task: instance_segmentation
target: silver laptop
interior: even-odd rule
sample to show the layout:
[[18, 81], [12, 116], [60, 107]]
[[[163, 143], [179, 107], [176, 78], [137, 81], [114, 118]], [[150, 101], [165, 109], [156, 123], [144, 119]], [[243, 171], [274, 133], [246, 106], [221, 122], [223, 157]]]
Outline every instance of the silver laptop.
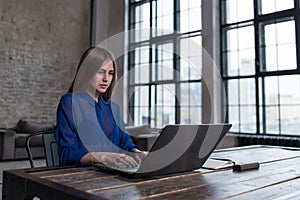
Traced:
[[197, 125], [168, 125], [163, 128], [160, 134], [152, 146], [149, 152], [140, 165], [133, 168], [130, 168], [122, 166], [114, 166], [102, 164], [95, 164], [96, 167], [102, 170], [123, 175], [130, 178], [138, 178], [162, 175], [184, 172], [191, 171], [199, 168], [203, 165], [222, 139], [232, 126], [231, 124], [201, 124]]

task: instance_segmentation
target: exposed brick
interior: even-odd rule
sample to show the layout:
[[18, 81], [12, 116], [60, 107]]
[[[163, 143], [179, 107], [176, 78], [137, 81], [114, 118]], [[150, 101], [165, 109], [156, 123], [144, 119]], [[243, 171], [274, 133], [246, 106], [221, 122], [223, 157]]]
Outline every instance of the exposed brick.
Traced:
[[24, 1], [14, 0], [0, 0], [0, 105], [0, 127], [5, 128], [10, 128], [15, 126], [19, 119], [29, 120], [43, 122], [55, 122], [57, 105], [61, 96], [65, 93], [73, 77], [82, 52], [89, 46], [90, 14], [91, 0], [28, 0]]

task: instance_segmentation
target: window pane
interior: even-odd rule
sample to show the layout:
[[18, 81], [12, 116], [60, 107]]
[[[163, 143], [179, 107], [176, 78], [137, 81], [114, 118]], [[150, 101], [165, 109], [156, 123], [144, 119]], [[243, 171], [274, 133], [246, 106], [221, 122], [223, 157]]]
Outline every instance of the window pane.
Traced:
[[188, 61], [189, 60], [183, 59], [185, 58], [180, 58], [180, 80], [188, 80], [190, 75], [190, 68], [192, 67]]
[[240, 79], [240, 85], [239, 92], [240, 104], [243, 105], [254, 105], [256, 104], [255, 97], [255, 83], [254, 79]]
[[144, 28], [149, 28], [150, 26], [150, 3], [146, 3], [135, 7], [135, 12], [134, 10], [135, 16], [134, 20], [133, 18], [133, 24], [130, 26], [135, 29], [135, 32], [133, 36], [132, 34], [132, 41], [138, 42], [144, 40], [149, 39], [150, 36], [148, 31], [142, 30]]
[[156, 108], [154, 119], [155, 118], [157, 124], [155, 125], [158, 127], [162, 127], [169, 123], [174, 123], [175, 121], [175, 101], [176, 97], [175, 92], [175, 88], [174, 84], [163, 84], [165, 85], [160, 85], [156, 86], [156, 93], [157, 95], [155, 100], [156, 106], [155, 104]]
[[148, 86], [143, 86], [139, 87], [135, 87], [135, 91], [130, 95], [134, 95], [134, 101], [135, 105], [141, 106], [145, 106], [149, 105], [149, 90]]
[[153, 50], [153, 57], [155, 61], [155, 63], [153, 63], [155, 67], [152, 68], [152, 72], [153, 72], [152, 76], [152, 80], [155, 81], [160, 80], [173, 80], [174, 78], [174, 71], [173, 66], [174, 68], [173, 55], [173, 44], [169, 43], [165, 43], [167, 44], [158, 45], [157, 48], [158, 49]]
[[232, 79], [234, 80], [228, 80], [228, 96], [227, 94], [228, 100], [228, 104], [231, 105], [238, 105], [239, 103], [238, 96], [239, 98], [239, 91], [238, 80], [236, 79]]
[[239, 66], [238, 63], [238, 51], [231, 51], [224, 55], [227, 57], [227, 75], [230, 76], [234, 76], [238, 75], [239, 72], [237, 71], [239, 70], [238, 67]]
[[252, 26], [246, 26], [248, 27], [239, 28], [238, 31], [238, 48], [239, 50], [238, 55], [239, 75], [249, 75], [254, 74], [255, 69], [255, 65], [254, 38], [254, 27]]
[[[266, 71], [271, 71], [276, 71], [278, 67], [277, 66], [277, 50], [275, 45], [271, 45], [265, 48], [265, 59]], [[265, 70], [262, 69], [262, 71], [265, 71]], [[264, 67], [264, 65], [261, 66]]]
[[227, 46], [227, 50], [238, 50], [238, 29], [231, 29], [227, 31], [226, 32], [226, 36]]
[[188, 32], [198, 30], [200, 30], [202, 25], [201, 24], [201, 20], [194, 20], [197, 19], [201, 19], [201, 0], [186, 0], [184, 1], [180, 1], [180, 32]]
[[254, 47], [254, 26], [245, 26], [247, 27], [238, 28], [238, 48], [241, 49], [253, 49]]
[[300, 76], [298, 75], [289, 75], [285, 76], [280, 76], [279, 79], [279, 83], [280, 99], [280, 103], [286, 105], [300, 105]]
[[175, 92], [175, 86], [172, 84], [167, 84], [163, 85], [158, 85], [157, 88], [157, 97], [156, 104], [159, 105], [163, 105], [174, 106], [175, 108], [175, 97], [176, 99]]
[[184, 83], [180, 84], [180, 99], [177, 99], [180, 101], [180, 105], [183, 106], [189, 106], [187, 105], [194, 106], [201, 106], [201, 93], [202, 89], [201, 86], [201, 82], [197, 82], [199, 83]]
[[164, 80], [173, 79], [173, 75], [174, 71], [172, 67], [173, 67], [173, 60], [162, 60], [158, 62], [157, 67], [157, 80]]
[[180, 107], [181, 113], [181, 117], [180, 115], [181, 120], [180, 123], [183, 124], [197, 124], [201, 123], [201, 119], [202, 107], [190, 106], [182, 106]]
[[297, 68], [296, 59], [296, 45], [294, 44], [290, 44], [292, 45], [279, 45], [278, 48], [278, 70], [284, 70], [295, 69]]
[[131, 71], [130, 72], [131, 74], [130, 79], [130, 83], [142, 83], [149, 82], [149, 69], [150, 71], [149, 62], [149, 47], [147, 46], [145, 47], [139, 47], [135, 49], [134, 54], [134, 63], [132, 63]]
[[259, 129], [260, 133], [264, 133], [264, 134], [266, 133], [265, 126], [263, 125], [265, 125], [264, 121], [265, 123], [265, 120], [263, 116], [264, 116], [265, 110], [263, 109], [266, 109], [262, 106], [259, 106], [259, 120], [260, 118], [259, 125]]
[[149, 124], [148, 121], [149, 115], [149, 111], [148, 107], [138, 106], [137, 105], [134, 109], [134, 125], [138, 126], [139, 125]]
[[279, 103], [278, 100], [278, 77], [276, 76], [274, 77], [266, 77], [265, 80], [265, 85], [263, 89], [265, 93], [265, 104], [268, 105], [277, 105]]
[[231, 23], [248, 20], [253, 18], [253, 0], [242, 0], [244, 1], [236, 0], [227, 0], [225, 1], [226, 13], [226, 23]]
[[181, 14], [180, 21], [180, 32], [185, 33], [183, 32], [188, 32], [189, 30], [189, 20], [190, 22], [189, 12], [187, 11], [181, 11], [180, 16]]
[[239, 129], [239, 122], [240, 124], [239, 115], [239, 110], [238, 108], [240, 107], [234, 106], [229, 106], [228, 109], [228, 114], [229, 118], [228, 120], [231, 124], [232, 122], [232, 128], [229, 130], [233, 132], [237, 132], [241, 131]]
[[282, 134], [295, 135], [300, 135], [299, 129], [300, 119], [299, 115], [300, 111], [300, 107], [299, 105], [297, 106], [282, 106], [280, 107], [281, 121], [281, 132]]
[[157, 0], [156, 3], [153, 3], [154, 7], [156, 4], [156, 9], [153, 10], [153, 17], [152, 21], [155, 22], [153, 27], [154, 27], [158, 28], [156, 30], [155, 36], [164, 35], [162, 34], [167, 34], [171, 33], [174, 29], [174, 22], [173, 18], [174, 10], [174, 1], [172, 0]]
[[[228, 111], [229, 121], [234, 124], [233, 131], [240, 131], [250, 133], [256, 133], [256, 108], [255, 87], [255, 83], [254, 79], [234, 79], [232, 80], [228, 80]], [[239, 128], [240, 125], [240, 130]]]
[[190, 105], [195, 106], [201, 106], [202, 98], [202, 86], [201, 82], [197, 82], [195, 83], [191, 83], [189, 84], [190, 94]]
[[130, 76], [131, 82], [132, 83], [145, 83], [149, 81], [149, 64], [136, 64], [134, 68], [132, 69], [131, 73], [132, 75]]
[[289, 9], [294, 8], [294, 0], [261, 0], [261, 12], [262, 14], [266, 14], [279, 11], [285, 10]]
[[278, 106], [268, 106], [270, 107], [266, 107], [266, 120], [267, 118], [266, 125], [266, 132], [270, 134], [278, 134], [280, 133], [279, 128], [279, 119]]
[[255, 51], [254, 49], [251, 49], [247, 50], [241, 50], [239, 53], [240, 61], [239, 66], [239, 75], [251, 75], [255, 74]]
[[156, 121], [156, 127], [161, 128], [167, 125], [168, 124], [174, 124], [175, 122], [175, 111], [174, 107], [164, 106], [158, 106], [156, 107], [157, 111], [157, 114], [155, 119]]
[[177, 100], [180, 100], [181, 114], [180, 118], [182, 123], [189, 124], [201, 123], [201, 90], [202, 90], [201, 86], [201, 82], [197, 82], [199, 83], [184, 83], [180, 84], [180, 99]]
[[[189, 31], [201, 30], [202, 26], [201, 22], [203, 21], [199, 20], [200, 18], [201, 20], [201, 8], [199, 4], [199, 7], [195, 7], [190, 9], [189, 14], [190, 19], [189, 22]], [[201, 3], [201, 1], [198, 2]], [[198, 20], [195, 20], [196, 19]]]
[[141, 87], [136, 87], [132, 88], [132, 92], [130, 94], [130, 98], [131, 100], [134, 99], [134, 105], [133, 109], [134, 113], [134, 116], [131, 116], [134, 122], [134, 125], [147, 124], [148, 124], [149, 112], [149, 108], [148, 110], [149, 104], [149, 90], [148, 86], [143, 86]]
[[279, 110], [279, 101], [278, 80], [278, 76], [274, 76], [272, 77], [265, 77], [264, 82], [264, 86], [262, 90], [264, 91], [265, 95], [265, 100], [263, 103], [263, 108], [265, 108], [261, 111], [265, 113], [265, 115], [266, 133], [273, 134], [278, 134], [280, 133], [279, 126], [280, 121]]
[[228, 80], [228, 104], [231, 105], [254, 105], [256, 104], [255, 85], [255, 80], [253, 79], [242, 79], [236, 80], [238, 79], [234, 79], [232, 80]]
[[[260, 41], [262, 42], [261, 47], [261, 52], [266, 57], [262, 58], [261, 69], [263, 71], [271, 71], [295, 69], [297, 69], [296, 52], [295, 26], [294, 20], [291, 21], [289, 21], [278, 23], [268, 24], [263, 27], [265, 35], [264, 40]], [[289, 36], [287, 37], [286, 33], [289, 33]]]
[[227, 76], [246, 75], [251, 75], [255, 73], [255, 52], [254, 45], [255, 47], [254, 36], [254, 26], [246, 26], [246, 27], [235, 29], [231, 29], [227, 31], [226, 36], [228, 51], [223, 55], [227, 57]]
[[240, 110], [241, 126], [241, 131], [247, 133], [256, 133], [256, 107], [254, 106], [242, 106], [241, 108], [240, 106]]
[[157, 86], [153, 85], [152, 84], [150, 93], [151, 95], [151, 106], [150, 111], [151, 109], [151, 113], [150, 120], [151, 118], [150, 125], [152, 127], [157, 127], [156, 114], [157, 116], [156, 101], [156, 87]]
[[180, 55], [179, 53], [180, 59], [180, 80], [200, 80], [201, 78], [202, 57], [202, 55], [201, 36], [198, 36], [190, 38], [185, 38], [180, 40]]

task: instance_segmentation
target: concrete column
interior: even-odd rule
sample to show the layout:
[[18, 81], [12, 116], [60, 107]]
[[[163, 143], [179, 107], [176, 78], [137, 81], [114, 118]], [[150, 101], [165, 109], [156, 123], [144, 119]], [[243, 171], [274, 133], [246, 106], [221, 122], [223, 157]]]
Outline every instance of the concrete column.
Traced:
[[222, 92], [223, 94], [222, 80], [220, 74], [220, 65], [221, 61], [220, 56], [220, 14], [219, 9], [220, 5], [219, 0], [202, 0], [202, 45], [204, 50], [202, 63], [203, 65], [202, 70], [202, 74], [204, 78], [202, 86], [202, 123], [218, 123], [224, 121], [223, 113], [223, 109]]
[[[119, 78], [123, 76], [124, 72], [124, 55], [120, 56], [119, 55], [124, 49], [125, 42], [125, 38], [123, 33], [125, 29], [125, 0], [93, 0], [93, 15], [92, 24], [93, 28], [92, 29], [92, 41], [91, 43], [93, 47], [103, 42], [112, 37], [117, 38], [110, 40], [108, 46], [113, 45], [113, 48], [107, 48], [115, 54], [117, 60], [116, 60], [118, 68], [117, 73]], [[113, 100], [117, 101], [121, 109], [121, 113], [124, 113], [124, 96], [125, 90], [121, 91], [116, 91]], [[119, 52], [114, 52], [115, 49]], [[119, 35], [116, 37], [117, 33]]]

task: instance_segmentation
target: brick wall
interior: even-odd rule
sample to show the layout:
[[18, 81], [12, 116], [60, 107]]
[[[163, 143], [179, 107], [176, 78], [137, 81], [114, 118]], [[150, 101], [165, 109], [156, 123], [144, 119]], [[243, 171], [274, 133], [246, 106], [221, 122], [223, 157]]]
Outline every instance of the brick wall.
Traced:
[[89, 45], [90, 19], [90, 0], [0, 0], [0, 128], [10, 128], [15, 126], [19, 119], [43, 122], [49, 121], [55, 123], [57, 105], [61, 96], [67, 89], [73, 77], [81, 55]]

